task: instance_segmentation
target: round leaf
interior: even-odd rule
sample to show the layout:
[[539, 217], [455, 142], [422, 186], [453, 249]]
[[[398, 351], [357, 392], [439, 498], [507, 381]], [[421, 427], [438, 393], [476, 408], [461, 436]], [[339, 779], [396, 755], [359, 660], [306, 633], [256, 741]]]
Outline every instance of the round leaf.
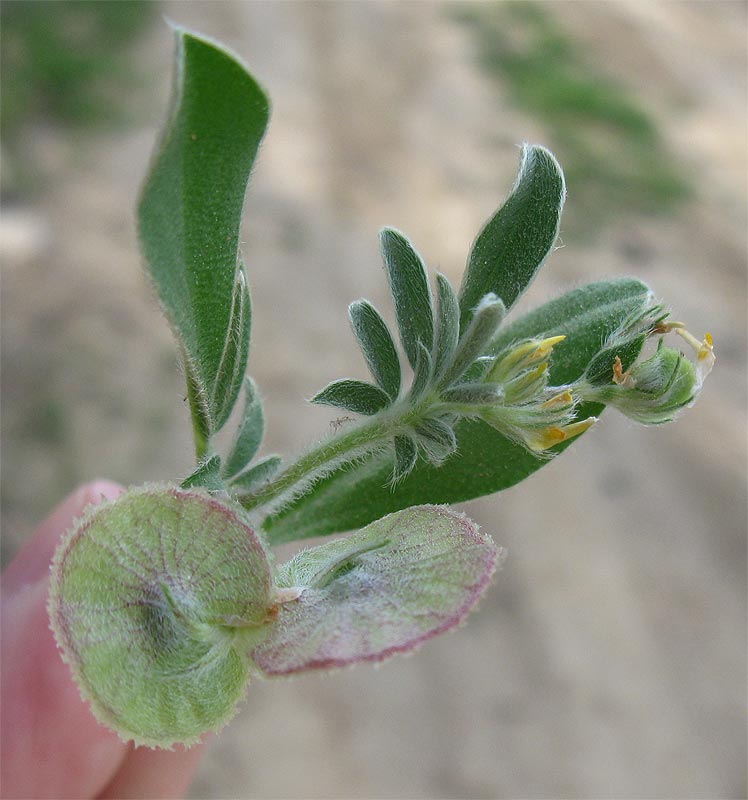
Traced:
[[194, 741], [205, 731], [217, 728], [229, 719], [245, 690], [248, 674], [246, 652], [265, 631], [271, 605], [271, 574], [266, 555], [258, 537], [233, 510], [202, 492], [163, 486], [152, 486], [130, 491], [113, 502], [92, 508], [65, 537], [54, 558], [49, 609], [55, 635], [85, 699], [89, 699], [95, 716], [125, 739], [156, 747]]

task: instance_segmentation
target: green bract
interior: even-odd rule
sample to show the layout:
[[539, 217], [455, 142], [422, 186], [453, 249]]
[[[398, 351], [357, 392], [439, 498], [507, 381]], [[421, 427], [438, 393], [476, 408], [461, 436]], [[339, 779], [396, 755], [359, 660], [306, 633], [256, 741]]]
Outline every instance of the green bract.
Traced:
[[276, 579], [280, 587], [302, 590], [297, 601], [283, 605], [269, 635], [258, 644], [251, 655], [266, 674], [281, 675], [308, 669], [324, 669], [364, 661], [379, 661], [398, 652], [406, 652], [435, 635], [459, 624], [478, 601], [504, 553], [468, 519], [444, 507], [415, 507], [388, 516], [343, 539], [306, 550], [279, 569]]
[[489, 537], [482, 535], [471, 521], [442, 507], [418, 507], [388, 517], [345, 539], [305, 551], [279, 570], [274, 583], [267, 555], [256, 533], [244, 522], [242, 509], [216, 500], [207, 493], [167, 486], [146, 486], [88, 511], [59, 546], [53, 563], [49, 610], [58, 645], [98, 719], [138, 745], [162, 746], [196, 741], [203, 732], [218, 728], [233, 715], [253, 670], [275, 675], [381, 659], [412, 649], [430, 637], [460, 623], [479, 599], [496, 567], [500, 553]]
[[[516, 185], [479, 234], [470, 252], [459, 293], [441, 273], [432, 282], [426, 265], [404, 233], [388, 227], [381, 234], [381, 247], [397, 324], [397, 338], [367, 299], [351, 303], [348, 316], [373, 382], [342, 378], [321, 389], [312, 400], [350, 412], [335, 432], [284, 466], [279, 455], [260, 456], [265, 418], [258, 388], [246, 375], [251, 315], [249, 291], [239, 252], [239, 227], [246, 185], [268, 118], [269, 101], [241, 63], [217, 44], [179, 29], [172, 109], [138, 208], [140, 237], [147, 268], [175, 334], [186, 378], [198, 463], [180, 485], [145, 486], [88, 512], [64, 538], [53, 563], [49, 611], [62, 653], [96, 716], [126, 739], [156, 747], [191, 741], [229, 719], [252, 674], [274, 676], [385, 659], [458, 625], [476, 604], [504, 554], [471, 520], [440, 505], [502, 490], [526, 478], [593, 425], [607, 403], [644, 424], [668, 421], [695, 399], [715, 359], [710, 336], [699, 341], [652, 299], [651, 289], [634, 278], [605, 280], [579, 287], [517, 319], [504, 319], [554, 247], [566, 190], [560, 165], [543, 146], [524, 145]], [[302, 552], [273, 572], [269, 545], [362, 528], [342, 538]], [[244, 387], [243, 411], [228, 454], [217, 453], [215, 435], [227, 422]], [[681, 337], [697, 354], [693, 363], [661, 341], [669, 332]], [[647, 358], [640, 354], [650, 338], [659, 337], [658, 349]]]
[[67, 535], [55, 554], [49, 610], [57, 640], [96, 716], [123, 736], [143, 744], [164, 746], [196, 740], [204, 731], [217, 728], [231, 716], [247, 685], [250, 644], [262, 634], [272, 609], [271, 574], [265, 551], [257, 536], [231, 509], [204, 493], [159, 486], [132, 490], [115, 501], [91, 509]]

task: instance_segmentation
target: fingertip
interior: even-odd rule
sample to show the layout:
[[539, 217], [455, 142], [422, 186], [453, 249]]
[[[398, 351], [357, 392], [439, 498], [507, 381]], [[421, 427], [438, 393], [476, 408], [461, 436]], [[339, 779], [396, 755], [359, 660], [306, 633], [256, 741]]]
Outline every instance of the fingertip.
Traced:
[[99, 796], [99, 800], [126, 800], [126, 798], [157, 798], [161, 800], [183, 797], [191, 783], [200, 761], [204, 754], [207, 741], [188, 748], [178, 745], [173, 751], [169, 751], [129, 747], [127, 756], [112, 780]]
[[125, 490], [122, 485], [113, 481], [106, 479], [95, 479], [84, 484], [77, 490], [76, 494], [80, 493], [81, 511], [90, 504], [97, 505], [104, 501], [115, 499], [121, 495]]
[[97, 505], [104, 501], [115, 499], [126, 490], [118, 483], [105, 479], [96, 479], [82, 485], [64, 499], [37, 528], [31, 537], [23, 546], [3, 573], [3, 594], [16, 592], [23, 586], [46, 578], [54, 551], [62, 536], [89, 505]]

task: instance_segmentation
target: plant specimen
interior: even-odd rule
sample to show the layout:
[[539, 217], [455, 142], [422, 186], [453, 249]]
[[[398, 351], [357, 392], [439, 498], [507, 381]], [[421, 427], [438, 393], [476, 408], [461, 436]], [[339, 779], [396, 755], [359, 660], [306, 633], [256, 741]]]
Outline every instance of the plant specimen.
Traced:
[[[171, 111], [139, 204], [140, 237], [147, 267], [180, 349], [194, 434], [197, 468], [180, 483], [145, 485], [88, 511], [61, 542], [53, 563], [49, 611], [59, 646], [94, 714], [128, 741], [162, 747], [191, 742], [230, 719], [252, 676], [277, 676], [385, 659], [460, 623], [477, 603], [504, 554], [472, 521], [444, 505], [504, 489], [528, 476], [592, 426], [606, 404], [645, 424], [665, 423], [695, 399], [714, 360], [711, 339], [697, 340], [656, 301], [648, 287], [634, 278], [601, 281], [574, 290], [507, 324], [504, 316], [534, 277], [556, 240], [565, 193], [563, 174], [553, 155], [540, 146], [524, 146], [517, 181], [506, 201], [485, 225], [472, 246], [459, 292], [440, 274], [432, 285], [422, 260], [404, 234], [388, 228], [381, 233], [382, 254], [393, 298], [402, 356], [383, 317], [364, 299], [348, 307], [351, 324], [373, 381], [339, 380], [322, 389], [311, 402], [339, 407], [354, 418], [286, 465], [275, 455], [257, 459], [264, 428], [261, 398], [247, 372], [252, 304], [239, 250], [239, 227], [246, 184], [270, 114], [266, 96], [235, 57], [210, 40], [180, 29], [177, 36], [176, 78]], [[286, 564], [276, 565], [271, 548], [279, 543], [352, 530], [348, 535], [300, 552]], [[242, 396], [243, 412], [229, 453], [216, 453], [215, 439]], [[696, 352], [693, 361], [662, 342], [667, 333], [678, 334]]]

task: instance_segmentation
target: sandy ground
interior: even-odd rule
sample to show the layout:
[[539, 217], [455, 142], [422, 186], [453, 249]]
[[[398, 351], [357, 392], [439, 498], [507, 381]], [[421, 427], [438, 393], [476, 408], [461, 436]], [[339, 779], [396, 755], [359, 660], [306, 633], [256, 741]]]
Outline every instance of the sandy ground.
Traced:
[[[565, 240], [521, 305], [526, 308], [572, 286], [616, 274], [636, 274], [654, 286], [696, 333], [713, 332], [720, 360], [699, 404], [673, 426], [645, 431], [612, 414], [562, 458], [514, 489], [465, 507], [511, 553], [505, 567], [467, 627], [387, 666], [254, 685], [238, 718], [213, 743], [190, 795], [196, 797], [746, 797], [746, 707], [746, 4], [738, 2], [559, 3], [549, 7], [600, 64], [645, 100], [698, 192], [674, 217], [611, 223], [592, 244]], [[496, 88], [477, 70], [470, 32], [451, 21], [445, 5], [426, 3], [164, 3], [166, 16], [225, 40], [246, 58], [274, 98], [273, 118], [248, 198], [244, 241], [255, 306], [251, 370], [267, 401], [268, 451], [292, 453], [326, 429], [332, 417], [302, 402], [331, 378], [365, 375], [345, 318], [345, 305], [361, 295], [388, 309], [375, 235], [383, 224], [406, 230], [430, 264], [458, 280], [471, 239], [514, 180], [518, 141], [545, 139], [539, 123], [497, 103]], [[54, 503], [83, 479], [103, 475], [129, 483], [181, 477], [191, 469], [189, 431], [172, 345], [139, 268], [132, 209], [168, 92], [171, 34], [158, 24], [133, 55], [156, 76], [134, 99], [142, 121], [124, 133], [71, 139], [49, 129], [30, 132], [28, 147], [44, 189], [33, 206], [6, 207], [3, 216], [3, 545], [6, 558]]]

